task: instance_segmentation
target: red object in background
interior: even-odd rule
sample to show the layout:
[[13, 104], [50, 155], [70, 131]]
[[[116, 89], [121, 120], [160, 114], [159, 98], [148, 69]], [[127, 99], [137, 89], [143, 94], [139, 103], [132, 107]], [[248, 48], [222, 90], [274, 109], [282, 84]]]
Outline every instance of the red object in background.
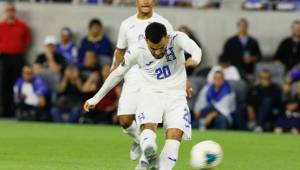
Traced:
[[24, 54], [27, 48], [31, 42], [31, 36], [30, 32], [26, 23], [18, 19], [16, 19], [14, 23], [9, 23], [5, 20], [1, 21], [0, 24], [0, 53], [11, 55], [22, 54]]
[[96, 108], [101, 111], [106, 111], [108, 107], [114, 106], [116, 103], [118, 99], [117, 91], [117, 87], [115, 87], [96, 105]]

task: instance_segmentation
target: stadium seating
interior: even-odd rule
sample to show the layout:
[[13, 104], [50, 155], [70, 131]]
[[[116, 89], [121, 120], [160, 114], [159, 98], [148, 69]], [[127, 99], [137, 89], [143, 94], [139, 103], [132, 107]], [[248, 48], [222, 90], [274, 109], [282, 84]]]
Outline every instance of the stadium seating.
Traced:
[[189, 101], [189, 105], [190, 109], [194, 108], [194, 107], [198, 94], [200, 91], [206, 84], [207, 83], [205, 78], [201, 77], [198, 77], [192, 76], [188, 78], [188, 81], [191, 85], [193, 89], [193, 96]]
[[60, 79], [60, 75], [59, 73], [47, 72], [43, 72], [45, 73], [40, 73], [39, 75], [46, 83], [48, 87], [51, 92], [51, 98], [52, 104], [55, 100], [56, 102], [57, 94], [57, 90]]

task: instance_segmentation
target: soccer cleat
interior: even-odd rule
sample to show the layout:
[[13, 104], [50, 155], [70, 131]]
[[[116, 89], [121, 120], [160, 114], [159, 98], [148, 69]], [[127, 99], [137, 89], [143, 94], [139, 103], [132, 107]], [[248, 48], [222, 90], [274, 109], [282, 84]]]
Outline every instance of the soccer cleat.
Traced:
[[140, 160], [138, 164], [135, 169], [136, 170], [147, 170], [148, 168], [148, 163], [145, 161], [141, 160], [141, 162]]
[[135, 141], [134, 141], [131, 148], [130, 153], [130, 159], [134, 161], [136, 160], [140, 157], [141, 153], [141, 149], [139, 143], [138, 143]]
[[159, 160], [158, 162], [158, 157], [156, 151], [153, 147], [150, 146], [146, 148], [144, 152], [145, 156], [148, 161], [148, 168], [151, 170], [158, 170], [159, 168], [158, 164]]

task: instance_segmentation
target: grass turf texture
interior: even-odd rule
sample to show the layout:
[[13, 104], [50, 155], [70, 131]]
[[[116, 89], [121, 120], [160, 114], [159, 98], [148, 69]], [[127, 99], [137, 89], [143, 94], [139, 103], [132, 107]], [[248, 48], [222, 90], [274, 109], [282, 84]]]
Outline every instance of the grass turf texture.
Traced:
[[[45, 124], [37, 123], [19, 123], [12, 121], [0, 121], [0, 169], [11, 170], [19, 169], [26, 170], [102, 170], [133, 170], [137, 162], [129, 161], [129, 150], [131, 143], [131, 139], [121, 132], [119, 127], [104, 126], [96, 125], [92, 126], [88, 125]], [[204, 140], [214, 140], [221, 144], [225, 153], [224, 159], [222, 163], [216, 170], [300, 170], [300, 137], [291, 135], [258, 134], [241, 132], [230, 132], [210, 131], [206, 132], [194, 131], [192, 141], [182, 143], [179, 156], [179, 160], [176, 166], [175, 170], [192, 170], [189, 164], [189, 152], [193, 145]], [[163, 146], [163, 135], [160, 129], [158, 141], [160, 148]]]

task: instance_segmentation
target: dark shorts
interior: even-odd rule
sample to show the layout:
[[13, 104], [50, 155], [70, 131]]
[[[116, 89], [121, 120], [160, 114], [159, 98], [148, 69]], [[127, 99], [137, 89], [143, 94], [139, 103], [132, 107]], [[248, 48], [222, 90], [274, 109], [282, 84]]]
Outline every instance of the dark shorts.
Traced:
[[290, 118], [286, 116], [283, 116], [279, 118], [275, 124], [275, 127], [279, 127], [284, 129], [285, 130], [289, 130], [293, 128], [298, 128], [296, 129], [300, 130], [300, 118], [298, 118], [290, 117]]

